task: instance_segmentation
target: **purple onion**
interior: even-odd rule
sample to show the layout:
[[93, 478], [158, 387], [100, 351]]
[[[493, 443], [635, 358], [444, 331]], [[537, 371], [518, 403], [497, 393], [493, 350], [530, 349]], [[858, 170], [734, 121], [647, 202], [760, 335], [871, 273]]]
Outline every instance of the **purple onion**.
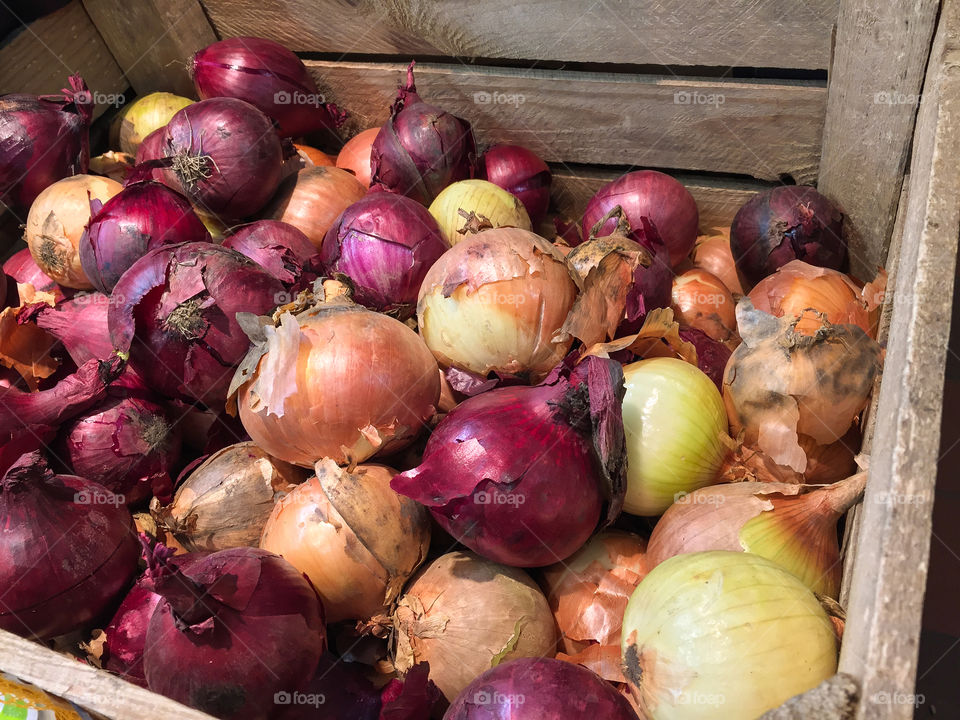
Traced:
[[705, 373], [717, 386], [719, 390], [724, 391], [722, 386], [724, 370], [732, 352], [727, 346], [720, 342], [711, 338], [700, 330], [683, 326], [679, 331], [680, 338], [693, 344], [697, 352], [697, 362], [699, 369]]
[[533, 152], [521, 145], [493, 145], [483, 154], [478, 165], [478, 176], [489, 181], [506, 190], [521, 200], [535, 229], [545, 216], [549, 205], [552, 175], [547, 164]]
[[308, 288], [322, 273], [319, 253], [304, 233], [289, 223], [273, 220], [260, 220], [241, 227], [225, 239], [221, 246], [237, 251], [257, 263], [293, 292]]

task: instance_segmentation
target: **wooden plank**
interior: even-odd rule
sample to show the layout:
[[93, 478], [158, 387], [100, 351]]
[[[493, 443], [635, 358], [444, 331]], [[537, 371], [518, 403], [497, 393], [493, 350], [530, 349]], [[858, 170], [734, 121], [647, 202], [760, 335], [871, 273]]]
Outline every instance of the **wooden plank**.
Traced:
[[883, 264], [896, 214], [903, 173], [909, 155], [919, 95], [940, 4], [939, 0], [845, 0], [841, 5], [829, 91], [818, 188], [839, 204], [848, 216], [843, 229], [850, 249], [852, 273], [859, 277], [872, 277], [878, 265]]
[[923, 597], [927, 572], [943, 395], [943, 383], [960, 223], [960, 172], [956, 160], [960, 155], [960, 0], [944, 0], [917, 122], [899, 270], [894, 293], [890, 335], [877, 413], [878, 418], [847, 615], [847, 627], [841, 652], [840, 669], [860, 679], [863, 699], [856, 718], [885, 720], [913, 718], [914, 707], [909, 697], [914, 688]]
[[84, 5], [120, 66], [130, 85], [141, 95], [156, 91], [166, 91], [195, 98], [194, 86], [188, 72], [187, 62], [196, 51], [218, 40], [197, 0], [139, 0], [132, 2], [125, 0], [83, 0]]
[[128, 86], [119, 67], [85, 11], [80, 0], [75, 1], [31, 23], [0, 48], [0, 93], [21, 92], [36, 94], [54, 94], [66, 87], [68, 76], [75, 73], [82, 75], [95, 98], [100, 100], [94, 114], [98, 116], [122, 97]]
[[[416, 66], [417, 87], [423, 98], [471, 121], [481, 143], [514, 142], [526, 145], [549, 161], [638, 166], [739, 174], [769, 180], [789, 176], [800, 182], [812, 181], [817, 175], [826, 90], [815, 83], [743, 81], [565, 71], [550, 71], [428, 64]], [[378, 126], [386, 122], [398, 85], [405, 79], [405, 64], [375, 63], [306, 61], [327, 100], [336, 102], [352, 113], [352, 128]]]
[[425, 0], [204, 0], [204, 5], [220, 36], [262, 35], [281, 42], [295, 51], [508, 59], [726, 67], [781, 67], [823, 69], [828, 67], [831, 27], [836, 22], [839, 0], [765, 0], [730, 0], [720, 3], [703, 0], [629, 0], [617, 2], [578, 3], [567, 0], [530, 0], [520, 3], [513, 0], [446, 0], [442, 3]]

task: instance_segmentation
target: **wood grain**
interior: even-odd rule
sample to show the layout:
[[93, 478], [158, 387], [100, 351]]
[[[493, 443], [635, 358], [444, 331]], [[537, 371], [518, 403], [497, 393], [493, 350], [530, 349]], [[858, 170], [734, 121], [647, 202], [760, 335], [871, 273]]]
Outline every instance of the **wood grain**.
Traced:
[[939, 0], [891, 0], [882, 3], [871, 0], [847, 0], [842, 3], [838, 21], [836, 49], [831, 73], [818, 188], [842, 207], [847, 216], [843, 231], [849, 244], [852, 274], [862, 278], [873, 277], [877, 266], [883, 264], [896, 214], [903, 173], [908, 160], [921, 86], [940, 4]]
[[730, 0], [720, 3], [703, 0], [630, 0], [583, 2], [564, 0], [482, 0], [283, 0], [204, 0], [204, 5], [220, 36], [262, 35], [280, 42], [297, 51], [475, 58], [500, 58], [523, 61], [548, 60], [690, 66], [828, 68], [831, 26], [836, 22], [839, 0], [765, 0]]
[[[417, 87], [424, 99], [471, 121], [480, 143], [513, 142], [526, 145], [549, 161], [635, 166], [739, 174], [766, 180], [789, 176], [802, 183], [812, 181], [817, 174], [826, 95], [825, 87], [807, 83], [717, 80], [646, 75], [634, 75], [423, 64], [416, 67]], [[352, 129], [371, 127], [385, 123], [398, 86], [405, 77], [405, 64], [306, 61], [327, 100], [343, 105], [352, 115]]]

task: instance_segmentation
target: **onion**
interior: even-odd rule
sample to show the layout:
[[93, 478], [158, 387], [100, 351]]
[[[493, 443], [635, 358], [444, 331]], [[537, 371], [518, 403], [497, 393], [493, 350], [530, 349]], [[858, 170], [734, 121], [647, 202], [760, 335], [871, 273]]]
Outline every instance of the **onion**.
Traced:
[[[344, 718], [351, 720], [382, 720], [380, 694], [359, 663], [347, 662], [327, 651], [321, 658], [317, 670], [308, 685], [301, 690], [298, 699], [304, 699], [296, 704], [292, 695], [289, 707], [278, 707], [274, 717], [280, 720], [315, 720], [319, 717]], [[307, 701], [311, 696], [318, 700], [322, 697], [322, 703], [312, 704]], [[323, 715], [318, 715], [318, 704], [322, 706]]]
[[[671, 265], [675, 267], [688, 255], [696, 240], [699, 216], [696, 204], [691, 194], [678, 180], [652, 169], [630, 172], [602, 187], [587, 204], [582, 221], [583, 230], [585, 234], [615, 206], [621, 206], [631, 227], [636, 228], [640, 226], [640, 217], [646, 217], [656, 226], [664, 243], [669, 251]], [[609, 235], [616, 223], [612, 218], [593, 234], [598, 236]]]
[[322, 606], [310, 583], [287, 562], [267, 551], [251, 548], [234, 548], [213, 553], [181, 568], [155, 574], [144, 586], [162, 596], [153, 614], [146, 635], [143, 667], [149, 689], [225, 720], [267, 719], [276, 711], [275, 694], [295, 691], [311, 678], [326, 645]]
[[840, 269], [846, 261], [847, 249], [842, 236], [843, 214], [836, 206], [810, 186], [781, 186], [759, 193], [742, 206], [735, 216], [730, 233], [730, 245], [742, 287], [747, 289], [792, 260], [801, 260], [815, 266]]
[[133, 171], [135, 163], [135, 156], [117, 151], [108, 151], [90, 159], [89, 170], [90, 174], [106, 176], [123, 184]]
[[79, 295], [51, 306], [42, 302], [25, 305], [18, 311], [17, 318], [18, 323], [33, 322], [61, 342], [72, 360], [78, 367], [91, 359], [107, 360], [114, 352], [108, 329], [108, 314], [110, 298], [98, 291]]
[[687, 362], [674, 358], [658, 357], [633, 363], [624, 367], [626, 393], [623, 402], [623, 419], [627, 451], [627, 491], [623, 509], [635, 515], [659, 515], [669, 507], [679, 493], [687, 493], [716, 481], [731, 444], [726, 434], [727, 416], [721, 396], [713, 382], [702, 372]]
[[251, 104], [277, 122], [282, 137], [292, 137], [337, 127], [344, 121], [346, 115], [331, 103], [325, 103], [303, 62], [292, 52], [278, 43], [260, 37], [233, 37], [216, 42], [197, 52], [192, 58], [190, 69], [198, 95], [202, 99], [221, 97], [237, 98]]
[[266, 312], [274, 307], [285, 292], [280, 282], [237, 252], [208, 243], [189, 243], [162, 247], [149, 252], [131, 266], [114, 288], [108, 315], [110, 334], [115, 347], [129, 354], [131, 365], [152, 389], [166, 396], [200, 401], [211, 407], [222, 406], [234, 367], [249, 349], [249, 342], [235, 319], [237, 312]]
[[627, 700], [608, 684], [588, 669], [554, 659], [520, 658], [493, 667], [478, 677], [461, 692], [444, 716], [444, 720], [485, 720], [490, 717], [499, 720], [569, 720], [573, 718], [594, 718], [606, 720], [636, 720], [636, 715]]
[[813, 485], [834, 483], [853, 474], [856, 468], [856, 457], [862, 445], [862, 438], [858, 427], [852, 426], [842, 439], [823, 446], [808, 436], [798, 435], [798, 443], [807, 458], [806, 469], [800, 473], [789, 467], [779, 465], [755, 446], [742, 444], [726, 462], [722, 474], [723, 482], [778, 482]]
[[79, 75], [69, 77], [70, 89], [63, 89], [63, 96], [38, 96], [14, 94], [0, 96], [0, 201], [17, 211], [26, 211], [42, 191], [60, 179], [88, 171], [89, 153], [89, 127], [93, 112], [92, 95]]
[[717, 341], [698, 329], [681, 327], [678, 333], [681, 339], [692, 344], [696, 351], [698, 368], [710, 378], [721, 392], [724, 370], [732, 352], [730, 348], [722, 343]]
[[188, 98], [165, 92], [154, 92], [138, 98], [113, 119], [110, 129], [110, 145], [126, 153], [137, 156], [140, 146], [145, 138], [161, 128], [165, 127], [176, 113], [194, 102]]
[[316, 476], [294, 489], [276, 505], [264, 528], [260, 546], [282, 556], [309, 578], [321, 597], [329, 622], [348, 620], [368, 621], [389, 611], [405, 583], [425, 558], [430, 545], [430, 524], [424, 508], [390, 490], [390, 480], [397, 471], [381, 465], [361, 465], [350, 471], [339, 468], [332, 460], [326, 459], [316, 463]]
[[497, 562], [520, 567], [540, 566], [563, 560], [581, 547], [600, 522], [604, 501], [609, 502], [608, 523], [619, 514], [623, 491], [624, 454], [619, 402], [622, 395], [622, 372], [617, 362], [591, 357], [572, 369], [560, 365], [539, 387], [501, 387], [465, 400], [441, 421], [427, 442], [422, 464], [396, 477], [390, 486], [428, 507], [439, 525], [467, 547]]
[[36, 302], [44, 302], [51, 305], [61, 301], [73, 291], [62, 288], [39, 268], [33, 258], [29, 248], [25, 248], [11, 255], [3, 264], [3, 273], [15, 281], [20, 306]]
[[371, 182], [392, 192], [408, 196], [424, 205], [429, 205], [442, 189], [453, 182], [471, 177], [476, 153], [473, 131], [468, 122], [422, 100], [416, 91], [413, 74], [414, 61], [408, 66], [406, 86], [400, 88], [388, 122], [378, 132], [371, 149]]
[[80, 240], [79, 252], [82, 268], [89, 281], [101, 292], [109, 294], [121, 276], [131, 265], [148, 251], [161, 246], [181, 243], [210, 241], [210, 235], [185, 198], [161, 184], [153, 181], [132, 184], [123, 189], [98, 210], [91, 206], [92, 216]]
[[249, 323], [253, 346], [239, 368], [229, 392], [238, 391], [239, 416], [254, 443], [275, 457], [309, 468], [319, 459], [329, 457], [341, 464], [360, 462], [378, 453], [384, 455], [402, 449], [419, 433], [424, 422], [434, 414], [439, 395], [439, 381], [434, 360], [417, 334], [401, 322], [358, 306], [339, 296], [297, 313], [286, 310], [280, 315], [278, 325]]
[[625, 672], [643, 716], [654, 720], [722, 717], [729, 720], [751, 720], [833, 675], [837, 665], [837, 645], [832, 626], [815, 595], [790, 573], [766, 559], [751, 553], [716, 551], [681, 555], [661, 563], [646, 576], [630, 599], [624, 618], [622, 649]]
[[485, 180], [469, 179], [453, 183], [442, 190], [429, 206], [429, 212], [435, 219], [448, 244], [455, 245], [466, 237], [469, 232], [471, 214], [484, 218], [494, 227], [514, 227], [526, 230], [532, 230], [531, 221], [523, 205], [518, 198], [494, 184]]
[[448, 700], [454, 700], [464, 688], [485, 671], [501, 663], [524, 657], [541, 658], [553, 654], [556, 637], [552, 616], [544, 595], [522, 570], [501, 566], [467, 552], [452, 552], [435, 559], [422, 569], [410, 583], [394, 614], [396, 641], [395, 665], [402, 675], [419, 662], [430, 663], [430, 677]]
[[572, 342], [572, 338], [559, 342], [554, 341], [576, 298], [577, 287], [570, 275], [564, 258], [549, 242], [529, 231], [512, 228], [501, 228], [482, 231], [451, 248], [430, 268], [421, 286], [417, 311], [421, 336], [443, 367], [453, 366], [483, 376], [492, 372], [521, 375], [535, 382], [543, 378], [564, 357]]
[[322, 262], [328, 273], [346, 275], [350, 281], [356, 302], [376, 310], [395, 314], [402, 319], [413, 313], [421, 284], [428, 270], [449, 247], [434, 219], [422, 205], [403, 196], [381, 192], [369, 194], [351, 205], [339, 216], [324, 238], [321, 253]]
[[297, 152], [298, 157], [303, 160], [303, 166], [307, 167], [316, 166], [327, 166], [329, 167], [336, 166], [336, 158], [313, 147], [295, 143], [294, 146]]
[[535, 228], [544, 219], [550, 201], [551, 172], [546, 163], [530, 150], [522, 146], [498, 144], [490, 147], [483, 153], [478, 164], [478, 176], [501, 187], [521, 200]]
[[137, 547], [132, 518], [120, 500], [102, 486], [81, 477], [54, 474], [41, 454], [35, 451], [21, 456], [7, 471], [0, 483], [0, 525], [3, 529], [3, 542], [0, 546], [0, 587], [5, 588], [0, 603], [0, 628], [26, 637], [49, 638], [81, 628], [104, 612], [127, 586], [136, 571]]
[[262, 213], [265, 218], [280, 220], [292, 225], [304, 233], [317, 250], [321, 249], [324, 237], [335, 224], [337, 217], [352, 204], [360, 200], [367, 191], [348, 171], [328, 167], [318, 166], [305, 168], [282, 182], [275, 196]]
[[164, 134], [164, 156], [171, 159], [171, 166], [166, 172], [168, 184], [178, 182], [181, 190], [192, 202], [208, 212], [230, 221], [253, 215], [263, 208], [277, 189], [280, 182], [283, 153], [280, 141], [269, 118], [252, 105], [234, 98], [216, 98], [195, 103], [177, 112], [166, 126]]
[[803, 474], [806, 468], [806, 454], [798, 443], [798, 434], [807, 435], [820, 445], [835, 442], [847, 432], [866, 403], [881, 364], [882, 350], [862, 329], [854, 325], [834, 325], [825, 320], [813, 336], [796, 331], [797, 318], [776, 318], [753, 308], [746, 297], [737, 306], [738, 325], [745, 342], [734, 351], [726, 367], [723, 393], [733, 433], [743, 433], [743, 442], [757, 447], [777, 463]]
[[365, 187], [369, 187], [371, 183], [371, 148], [380, 128], [370, 128], [359, 133], [345, 143], [337, 157], [336, 162], [337, 167], [352, 172], [360, 183]]
[[302, 232], [293, 226], [283, 222], [271, 220], [260, 220], [241, 227], [223, 241], [222, 246], [239, 252], [261, 266], [288, 288], [295, 291], [307, 288], [322, 272], [319, 253]]
[[672, 289], [672, 307], [675, 317], [680, 324], [699, 330], [715, 341], [722, 343], [732, 350], [739, 344], [740, 340], [737, 330], [734, 300], [730, 292], [720, 279], [707, 271], [695, 268], [684, 273], [675, 278]]
[[730, 246], [730, 234], [728, 229], [721, 231], [715, 235], [698, 238], [697, 242], [691, 254], [691, 258], [694, 266], [713, 274], [720, 279], [736, 300], [745, 293], [739, 279]]
[[30, 208], [26, 225], [25, 238], [34, 260], [42, 272], [61, 285], [79, 289], [89, 289], [93, 287], [81, 265], [79, 247], [82, 234], [91, 216], [91, 198], [104, 203], [122, 190], [122, 185], [108, 178], [89, 175], [76, 175], [55, 182], [40, 193]]

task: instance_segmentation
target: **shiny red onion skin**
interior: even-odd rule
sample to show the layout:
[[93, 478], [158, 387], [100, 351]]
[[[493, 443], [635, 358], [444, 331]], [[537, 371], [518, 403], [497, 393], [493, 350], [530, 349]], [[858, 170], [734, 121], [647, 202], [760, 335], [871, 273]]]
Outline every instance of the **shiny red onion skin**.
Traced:
[[731, 224], [730, 244], [738, 274], [745, 291], [792, 260], [798, 259], [812, 265], [840, 270], [845, 266], [847, 255], [846, 243], [842, 238], [843, 214], [836, 206], [810, 186], [782, 186], [757, 194], [740, 208]]
[[292, 291], [307, 289], [322, 272], [319, 253], [303, 232], [288, 223], [275, 220], [259, 220], [241, 227], [223, 241], [222, 246], [237, 251], [260, 265]]
[[338, 273], [348, 276], [354, 289], [353, 299], [358, 303], [375, 310], [397, 314], [401, 318], [409, 317], [415, 310], [419, 288], [428, 270], [449, 247], [432, 215], [421, 205], [408, 197], [384, 192], [372, 192], [346, 209], [327, 233], [322, 244], [321, 261], [326, 272], [331, 275]]
[[552, 176], [549, 168], [543, 160], [530, 150], [522, 146], [500, 144], [489, 147], [478, 162], [478, 176], [489, 181], [513, 194], [521, 200], [535, 229], [545, 216], [549, 205]]
[[323, 102], [316, 85], [302, 61], [292, 52], [278, 43], [259, 37], [233, 37], [211, 44], [194, 55], [191, 62], [191, 71], [197, 93], [201, 100], [219, 97], [232, 97], [248, 102], [276, 121], [282, 137], [295, 137], [341, 126], [346, 116], [335, 104]]
[[[588, 203], [582, 218], [582, 230], [584, 238], [588, 238], [595, 224], [617, 205], [621, 206], [631, 227], [635, 229], [642, 215], [654, 223], [670, 253], [671, 266], [675, 267], [687, 256], [695, 244], [698, 230], [699, 215], [696, 203], [690, 193], [680, 182], [666, 174], [651, 170], [641, 170], [628, 173], [602, 187]], [[615, 228], [617, 222], [611, 217], [595, 235], [601, 237], [610, 234]]]
[[722, 394], [723, 386], [723, 374], [732, 352], [726, 345], [711, 338], [701, 331], [694, 328], [682, 327], [679, 331], [680, 337], [684, 340], [693, 344], [697, 352], [697, 362], [699, 369], [705, 373], [717, 386]]

